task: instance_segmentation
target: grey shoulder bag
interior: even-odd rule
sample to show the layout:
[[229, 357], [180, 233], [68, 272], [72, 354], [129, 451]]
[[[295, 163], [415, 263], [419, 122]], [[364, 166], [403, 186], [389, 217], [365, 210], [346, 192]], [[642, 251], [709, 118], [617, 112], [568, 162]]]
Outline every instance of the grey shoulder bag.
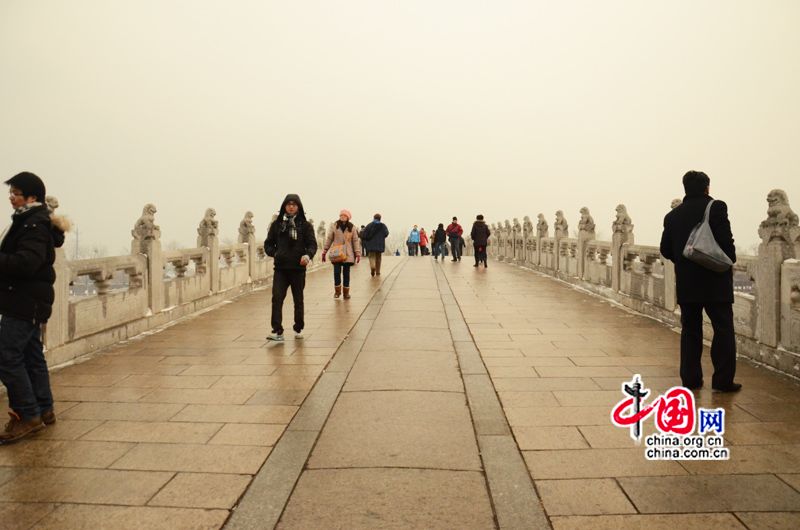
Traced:
[[709, 217], [711, 206], [715, 201], [711, 200], [706, 207], [703, 219], [691, 232], [683, 251], [683, 256], [689, 260], [703, 267], [716, 272], [724, 272], [728, 270], [732, 267], [733, 263], [721, 248], [715, 239], [709, 223]]

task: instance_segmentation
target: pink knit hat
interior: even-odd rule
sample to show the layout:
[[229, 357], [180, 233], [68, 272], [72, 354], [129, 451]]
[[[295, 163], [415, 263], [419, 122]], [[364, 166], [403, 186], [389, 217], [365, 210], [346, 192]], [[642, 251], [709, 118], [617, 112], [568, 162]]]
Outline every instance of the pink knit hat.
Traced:
[[345, 215], [349, 222], [352, 218], [352, 215], [350, 211], [346, 209], [342, 209], [339, 215]]

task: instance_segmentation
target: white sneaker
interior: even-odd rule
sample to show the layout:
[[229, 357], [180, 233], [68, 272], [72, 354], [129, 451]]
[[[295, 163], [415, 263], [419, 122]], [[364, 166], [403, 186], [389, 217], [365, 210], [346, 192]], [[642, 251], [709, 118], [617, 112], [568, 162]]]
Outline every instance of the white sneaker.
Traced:
[[304, 337], [302, 333], [303, 332], [297, 332], [294, 337], [299, 340], [299, 339], [303, 339]]
[[274, 341], [279, 342], [284, 341], [284, 338], [282, 334], [273, 333], [267, 336], [267, 341]]

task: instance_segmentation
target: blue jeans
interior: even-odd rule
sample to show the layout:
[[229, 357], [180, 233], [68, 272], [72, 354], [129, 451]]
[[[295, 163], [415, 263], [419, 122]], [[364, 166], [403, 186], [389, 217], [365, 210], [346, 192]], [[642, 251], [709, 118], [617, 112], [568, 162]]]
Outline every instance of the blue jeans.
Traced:
[[30, 420], [53, 408], [53, 399], [50, 385], [48, 369], [41, 340], [41, 326], [33, 322], [5, 316], [0, 317], [0, 379], [7, 389], [10, 408], [24, 420]]
[[336, 286], [342, 285], [342, 272], [344, 277], [343, 279], [344, 283], [344, 287], [349, 287], [350, 283], [350, 269], [352, 265], [351, 263], [334, 263], [333, 266], [334, 277], [334, 281]]
[[433, 246], [433, 254], [435, 258], [438, 258], [438, 256], [442, 256], [444, 259], [445, 253], [445, 252], [444, 248], [446, 244], [445, 242], [441, 242], [439, 243], [435, 243]]

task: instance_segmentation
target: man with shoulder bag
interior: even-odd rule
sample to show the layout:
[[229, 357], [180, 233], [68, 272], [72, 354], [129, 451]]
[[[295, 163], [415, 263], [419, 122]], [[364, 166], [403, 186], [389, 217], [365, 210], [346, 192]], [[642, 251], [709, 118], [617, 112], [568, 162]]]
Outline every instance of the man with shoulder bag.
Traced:
[[681, 350], [680, 373], [683, 386], [693, 390], [699, 390], [704, 384], [701, 362], [703, 343], [703, 314], [704, 309], [711, 322], [714, 334], [711, 347], [711, 357], [714, 368], [712, 379], [712, 390], [716, 392], [738, 392], [742, 385], [734, 382], [736, 367], [736, 348], [733, 315], [733, 272], [730, 265], [736, 261], [734, 242], [727, 213], [727, 206], [723, 201], [713, 200], [709, 195], [710, 178], [703, 172], [689, 171], [682, 177], [686, 195], [681, 204], [670, 211], [664, 218], [664, 227], [660, 247], [661, 254], [675, 264], [677, 300], [681, 310]]

